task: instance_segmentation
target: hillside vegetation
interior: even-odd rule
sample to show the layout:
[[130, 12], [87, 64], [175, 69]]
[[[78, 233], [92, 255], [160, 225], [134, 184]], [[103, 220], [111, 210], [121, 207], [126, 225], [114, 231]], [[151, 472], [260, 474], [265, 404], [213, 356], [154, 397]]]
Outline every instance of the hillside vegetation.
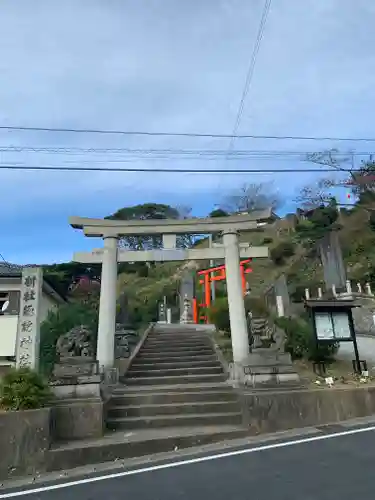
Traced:
[[[326, 202], [317, 203], [303, 216], [286, 217], [267, 224], [258, 230], [242, 234], [239, 240], [256, 245], [267, 245], [270, 249], [270, 259], [254, 259], [252, 264], [253, 272], [247, 276], [252, 297], [261, 297], [280, 274], [285, 273], [287, 277], [291, 294], [297, 298], [305, 288], [321, 286], [323, 281], [323, 272], [315, 244], [329, 231], [338, 231], [349, 279], [371, 282], [375, 286], [375, 218], [372, 211], [375, 206], [374, 188], [372, 180], [370, 185], [356, 189], [357, 202], [350, 210], [338, 209], [334, 197], [328, 197]], [[208, 267], [209, 262], [202, 262], [192, 263], [133, 263], [123, 263], [119, 265], [118, 296], [126, 295], [130, 322], [136, 324], [143, 323], [156, 318], [157, 304], [166, 295], [169, 307], [177, 309], [180, 277], [186, 266], [196, 269]], [[70, 288], [84, 275], [97, 284], [100, 279], [100, 265], [85, 265], [72, 262], [60, 265], [46, 266], [45, 271], [48, 278], [62, 291], [71, 295]], [[169, 218], [180, 219], [192, 216], [187, 208], [178, 209], [167, 205], [152, 203], [122, 208], [107, 218], [113, 219], [130, 220], [160, 219]], [[244, 187], [237, 197], [232, 197], [229, 210], [217, 209], [208, 214], [212, 217], [220, 217], [254, 208], [262, 208], [271, 202], [276, 205], [277, 200], [267, 195], [258, 186], [250, 185]], [[126, 237], [119, 242], [123, 248], [143, 250], [162, 247], [161, 237]], [[208, 247], [208, 238], [194, 238], [182, 235], [178, 240], [178, 247]], [[225, 294], [225, 284], [221, 282], [217, 286], [219, 295]], [[369, 164], [365, 167], [371, 172], [375, 169], [373, 164]]]

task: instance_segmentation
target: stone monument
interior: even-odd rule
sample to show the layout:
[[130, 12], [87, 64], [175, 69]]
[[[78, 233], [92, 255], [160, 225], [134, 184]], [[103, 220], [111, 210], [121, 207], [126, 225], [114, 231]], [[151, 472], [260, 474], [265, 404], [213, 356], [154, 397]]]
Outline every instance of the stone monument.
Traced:
[[188, 303], [188, 316], [184, 322], [189, 322], [193, 319], [192, 316], [191, 303], [194, 296], [194, 276], [191, 270], [185, 270], [182, 277], [180, 285], [180, 322], [183, 322], [182, 318], [185, 313], [186, 307]]
[[339, 240], [338, 231], [331, 231], [320, 241], [318, 246], [323, 267], [325, 284], [327, 289], [332, 289], [333, 286], [339, 289], [345, 289], [346, 285], [346, 272]]
[[138, 336], [137, 332], [133, 329], [129, 328], [124, 324], [119, 323], [116, 324], [115, 339], [115, 359], [119, 359], [128, 358], [131, 354], [138, 341]]
[[[284, 332], [276, 326], [271, 329], [268, 324], [268, 321], [264, 318], [259, 318], [256, 320], [252, 319], [251, 336], [251, 342], [250, 340], [251, 351], [247, 359], [239, 369], [241, 373], [233, 371], [239, 368], [234, 365], [230, 365], [230, 379], [234, 381], [239, 380], [245, 385], [255, 388], [295, 385], [299, 385], [299, 376], [293, 367], [290, 354], [285, 352], [285, 346], [286, 336]], [[263, 347], [263, 342], [267, 337], [270, 342], [269, 347]]]
[[16, 368], [28, 368], [38, 370], [39, 366], [40, 325], [40, 317], [42, 292], [43, 278], [43, 272], [41, 267], [24, 267], [22, 271], [22, 285], [20, 303], [20, 307], [16, 345]]
[[73, 328], [68, 332], [61, 335], [56, 344], [56, 355], [58, 359], [54, 366], [51, 384], [57, 397], [72, 397], [89, 396], [96, 397], [100, 395], [99, 386], [101, 379], [99, 372], [98, 362], [95, 360], [94, 345], [92, 333], [86, 326], [82, 325]]
[[191, 304], [190, 300], [186, 294], [183, 301], [183, 309], [180, 320], [180, 323], [185, 324], [191, 323], [192, 321], [192, 317]]

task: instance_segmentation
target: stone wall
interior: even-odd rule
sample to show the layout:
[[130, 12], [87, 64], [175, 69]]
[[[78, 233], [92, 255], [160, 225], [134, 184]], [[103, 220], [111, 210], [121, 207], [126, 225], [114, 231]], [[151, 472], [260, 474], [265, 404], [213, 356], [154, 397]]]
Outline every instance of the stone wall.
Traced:
[[375, 301], [373, 297], [365, 298], [367, 297], [359, 297], [357, 294], [356, 299], [356, 303], [361, 307], [353, 308], [353, 318], [356, 334], [375, 335], [375, 326], [374, 322], [375, 308]]
[[78, 399], [76, 400], [56, 401], [52, 409], [52, 435], [54, 440], [70, 440], [94, 438], [99, 438], [103, 436], [104, 430], [104, 423], [103, 404], [102, 400]]
[[326, 388], [295, 391], [284, 391], [257, 393], [244, 393], [245, 420], [250, 428], [252, 434], [270, 433], [285, 430], [333, 423], [351, 419], [375, 415], [375, 385], [356, 388]]
[[12, 412], [0, 412], [0, 479], [8, 479], [14, 476], [34, 474], [45, 469], [45, 455], [49, 448], [51, 443], [50, 430], [50, 409], [46, 408], [45, 409], [31, 410]]

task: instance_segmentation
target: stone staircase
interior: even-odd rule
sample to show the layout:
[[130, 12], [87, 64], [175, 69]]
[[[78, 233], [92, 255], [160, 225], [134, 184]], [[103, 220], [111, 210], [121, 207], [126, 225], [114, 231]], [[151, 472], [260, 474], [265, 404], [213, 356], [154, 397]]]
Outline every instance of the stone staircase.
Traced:
[[123, 386], [115, 389], [108, 407], [107, 420], [107, 427], [112, 430], [138, 430], [210, 427], [216, 436], [220, 435], [220, 429], [226, 434], [240, 431], [242, 427], [242, 414], [239, 396], [226, 382], [227, 377], [217, 356], [209, 333], [195, 329], [192, 325], [156, 325], [147, 338], [133, 362], [124, 380], [122, 380]]

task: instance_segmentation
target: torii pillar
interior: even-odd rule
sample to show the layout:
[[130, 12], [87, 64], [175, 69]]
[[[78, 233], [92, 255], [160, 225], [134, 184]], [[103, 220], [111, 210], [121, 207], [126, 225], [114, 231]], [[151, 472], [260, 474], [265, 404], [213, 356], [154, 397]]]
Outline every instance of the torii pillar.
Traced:
[[116, 324], [117, 279], [117, 259], [118, 237], [104, 237], [104, 249], [102, 259], [101, 288], [100, 290], [99, 313], [97, 347], [97, 359], [101, 369], [112, 368], [114, 363], [114, 348]]
[[243, 295], [242, 278], [240, 266], [240, 254], [238, 236], [237, 231], [231, 230], [223, 233], [223, 241], [225, 253], [226, 278], [230, 323], [233, 358], [234, 363], [238, 363], [242, 364], [249, 357], [249, 343], [244, 302]]

